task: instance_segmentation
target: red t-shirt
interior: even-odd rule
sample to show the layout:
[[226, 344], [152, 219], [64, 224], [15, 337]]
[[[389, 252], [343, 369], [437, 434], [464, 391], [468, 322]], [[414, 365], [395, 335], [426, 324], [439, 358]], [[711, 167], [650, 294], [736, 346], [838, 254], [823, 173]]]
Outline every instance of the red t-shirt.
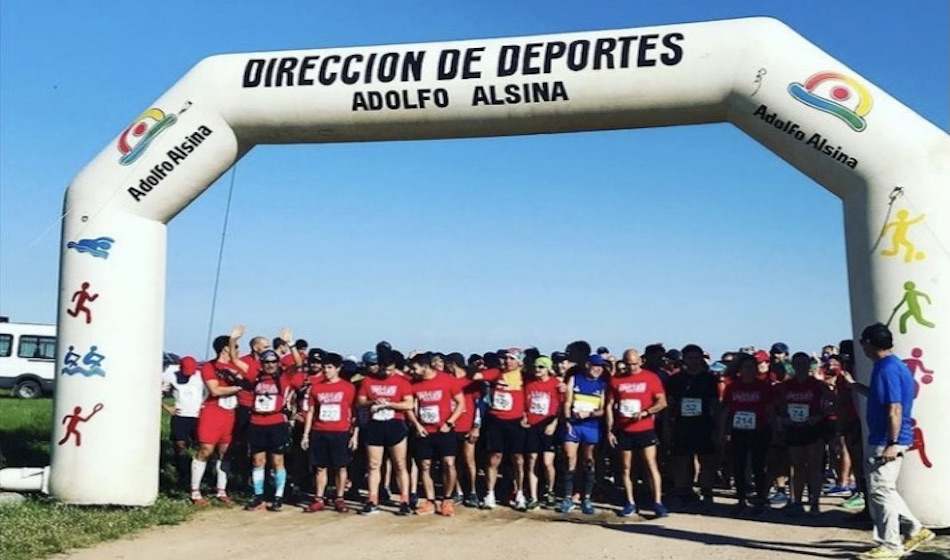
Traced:
[[614, 426], [621, 431], [628, 433], [638, 433], [655, 429], [655, 419], [654, 414], [638, 420], [633, 417], [638, 413], [647, 409], [655, 403], [656, 396], [664, 393], [662, 381], [655, 373], [645, 370], [641, 370], [633, 375], [613, 376], [609, 381], [609, 387], [612, 395], [614, 406]]
[[313, 420], [310, 431], [329, 432], [348, 432], [352, 423], [354, 405], [357, 391], [355, 386], [351, 383], [338, 377], [336, 381], [331, 382], [323, 378], [318, 381], [314, 380], [310, 387], [309, 405], [313, 410]]
[[286, 374], [279, 374], [276, 378], [268, 375], [259, 375], [254, 383], [252, 394], [254, 395], [250, 420], [252, 425], [265, 426], [279, 425], [286, 422], [284, 411], [286, 403], [286, 396], [292, 379]]
[[748, 431], [765, 429], [769, 423], [770, 408], [773, 402], [773, 391], [772, 384], [768, 381], [757, 379], [748, 383], [739, 379], [733, 381], [726, 389], [723, 400], [723, 404], [727, 411], [729, 428], [740, 431]]
[[[215, 360], [204, 363], [201, 367], [201, 377], [203, 381], [208, 381], [214, 379], [218, 380], [218, 386], [225, 387], [235, 386], [223, 375], [218, 373], [218, 369], [233, 374], [242, 374], [240, 370], [233, 364]], [[213, 397], [209, 392], [206, 397], [204, 402], [202, 408], [214, 409], [233, 414], [238, 402], [237, 397], [233, 395], [224, 397]]]
[[472, 430], [474, 426], [477, 411], [478, 401], [481, 395], [482, 382], [472, 380], [467, 377], [456, 377], [455, 380], [459, 390], [463, 395], [465, 409], [456, 421], [455, 430], [458, 433], [462, 433], [466, 434]]
[[492, 368], [482, 371], [483, 379], [491, 384], [491, 397], [490, 410], [493, 417], [504, 421], [522, 419], [525, 413], [524, 386], [520, 371], [504, 373], [497, 369]]
[[801, 381], [795, 377], [775, 386], [775, 397], [780, 406], [780, 412], [788, 417], [792, 426], [801, 425], [811, 416], [825, 411], [823, 397], [826, 385], [821, 381], [812, 377], [807, 377]]
[[[252, 382], [255, 380], [261, 368], [259, 359], [252, 354], [248, 354], [240, 358], [248, 365], [248, 371], [242, 376]], [[237, 395], [238, 404], [242, 407], [249, 408], [253, 408], [254, 404], [254, 396], [252, 391], [245, 389], [241, 389]]]
[[286, 354], [280, 358], [280, 368], [285, 369], [295, 368], [297, 365], [293, 357], [292, 351], [291, 353]]
[[527, 411], [526, 417], [530, 426], [535, 426], [558, 413], [562, 400], [562, 395], [558, 389], [560, 382], [556, 377], [550, 376], [546, 380], [532, 379], [525, 386], [525, 407]]
[[[391, 403], [397, 403], [403, 401], [407, 395], [412, 395], [412, 390], [410, 384], [403, 376], [393, 375], [383, 378], [368, 376], [364, 378], [357, 394], [364, 397], [371, 401], [384, 399]], [[405, 415], [403, 411], [386, 408], [371, 414], [371, 419], [382, 421], [393, 419], [405, 420]]]
[[412, 391], [418, 402], [417, 416], [420, 422], [428, 433], [437, 433], [439, 429], [449, 418], [453, 411], [453, 401], [455, 396], [461, 393], [459, 385], [455, 378], [444, 372], [437, 372], [433, 378], [429, 379], [422, 378], [412, 383]]

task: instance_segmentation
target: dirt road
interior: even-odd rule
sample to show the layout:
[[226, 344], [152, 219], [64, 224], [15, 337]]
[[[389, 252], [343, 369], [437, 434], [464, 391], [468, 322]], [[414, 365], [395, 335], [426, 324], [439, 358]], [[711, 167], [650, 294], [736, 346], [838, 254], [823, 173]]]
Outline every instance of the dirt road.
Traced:
[[[382, 557], [388, 560], [443, 558], [454, 560], [548, 560], [566, 558], [593, 560], [646, 556], [652, 560], [672, 559], [733, 560], [753, 558], [760, 560], [795, 558], [848, 558], [870, 546], [868, 530], [842, 528], [851, 522], [850, 514], [832, 507], [820, 517], [791, 520], [778, 511], [769, 511], [761, 519], [727, 517], [725, 507], [715, 516], [675, 514], [663, 520], [621, 519], [610, 511], [587, 517], [579, 513], [564, 516], [546, 510], [525, 515], [503, 508], [487, 511], [463, 509], [455, 516], [398, 517], [387, 511], [371, 516], [330, 512], [303, 514], [299, 508], [287, 507], [279, 513], [216, 509], [201, 514], [196, 520], [180, 526], [151, 529], [127, 539], [56, 557], [61, 560], [165, 560], [171, 558], [207, 560], [263, 560], [317, 558], [357, 560]], [[934, 545], [914, 555], [914, 560], [949, 558], [947, 537], [940, 537]]]

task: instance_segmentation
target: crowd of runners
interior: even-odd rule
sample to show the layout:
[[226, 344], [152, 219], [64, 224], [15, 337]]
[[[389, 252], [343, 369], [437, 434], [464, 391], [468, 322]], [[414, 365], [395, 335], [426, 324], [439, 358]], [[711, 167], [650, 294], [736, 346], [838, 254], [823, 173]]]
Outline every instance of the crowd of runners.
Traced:
[[472, 355], [426, 351], [401, 352], [384, 341], [358, 358], [310, 347], [285, 328], [277, 338], [252, 337], [248, 355], [239, 353], [242, 326], [214, 340], [214, 359], [201, 364], [186, 356], [164, 379], [171, 430], [177, 476], [197, 507], [210, 504], [200, 490], [210, 462], [214, 467], [212, 499], [231, 504], [228, 486], [251, 490], [244, 509], [278, 511], [291, 502], [307, 512], [359, 510], [370, 515], [389, 505], [398, 515], [454, 514], [458, 506], [488, 509], [505, 506], [527, 513], [544, 507], [566, 514], [578, 507], [585, 515], [609, 508], [626, 517], [646, 511], [659, 518], [673, 511], [712, 512], [714, 495], [729, 495], [732, 515], [760, 515], [768, 508], [780, 508], [790, 516], [819, 515], [821, 495], [840, 496], [844, 506], [859, 511], [865, 509], [861, 425], [850, 388], [853, 348], [850, 341], [824, 347], [819, 354], [791, 353], [785, 343], [774, 343], [769, 351], [746, 348], [714, 358], [694, 343], [675, 350], [657, 344], [615, 353], [578, 340], [549, 355], [532, 348], [509, 348]]

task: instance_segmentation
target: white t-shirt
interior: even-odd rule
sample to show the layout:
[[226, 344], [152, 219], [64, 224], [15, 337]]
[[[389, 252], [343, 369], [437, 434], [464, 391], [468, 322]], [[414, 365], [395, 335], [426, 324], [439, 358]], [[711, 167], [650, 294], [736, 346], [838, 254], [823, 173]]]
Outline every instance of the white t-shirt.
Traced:
[[202, 404], [205, 398], [205, 386], [199, 372], [186, 378], [186, 383], [179, 383], [177, 375], [177, 368], [168, 368], [163, 374], [163, 390], [171, 389], [175, 402], [175, 407], [179, 409], [178, 417], [197, 417]]

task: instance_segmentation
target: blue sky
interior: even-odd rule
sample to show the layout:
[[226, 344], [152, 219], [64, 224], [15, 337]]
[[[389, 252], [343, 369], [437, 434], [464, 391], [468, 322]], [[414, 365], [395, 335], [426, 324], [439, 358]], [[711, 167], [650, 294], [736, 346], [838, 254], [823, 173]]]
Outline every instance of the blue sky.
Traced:
[[[676, 347], [696, 341], [716, 353], [744, 345], [767, 346], [779, 339], [808, 352], [851, 335], [840, 201], [730, 125], [716, 125], [488, 139], [258, 147], [237, 164], [214, 323], [216, 334], [241, 321], [251, 333], [272, 336], [285, 324], [315, 345], [356, 355], [384, 338], [398, 347], [470, 352], [502, 347], [536, 345], [546, 353], [580, 337], [616, 350], [660, 341]], [[55, 322], [60, 212], [66, 184], [108, 141], [203, 57], [220, 53], [449, 40], [633, 27], [760, 15], [776, 17], [944, 130], [948, 129], [949, 7], [945, 0], [925, 0], [912, 4], [845, 1], [585, 1], [374, 2], [234, 1], [138, 3], [13, 0], [0, 3], [0, 313], [18, 321]], [[180, 353], [205, 354], [217, 258], [231, 176], [230, 171], [170, 223], [165, 347]]]

